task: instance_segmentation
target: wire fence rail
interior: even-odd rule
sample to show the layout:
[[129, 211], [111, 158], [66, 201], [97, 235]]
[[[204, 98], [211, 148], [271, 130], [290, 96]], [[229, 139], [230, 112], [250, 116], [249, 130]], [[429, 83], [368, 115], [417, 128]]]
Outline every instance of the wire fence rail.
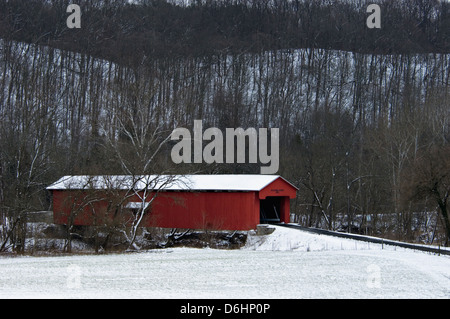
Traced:
[[316, 234], [326, 235], [356, 240], [365, 242], [381, 244], [382, 245], [388, 245], [400, 247], [410, 249], [428, 252], [433, 253], [440, 255], [450, 255], [450, 249], [445, 247], [437, 247], [414, 244], [402, 242], [380, 238], [361, 235], [348, 233], [345, 233], [327, 230], [315, 228], [305, 227], [299, 225], [293, 224], [276, 224], [279, 226], [288, 227]]

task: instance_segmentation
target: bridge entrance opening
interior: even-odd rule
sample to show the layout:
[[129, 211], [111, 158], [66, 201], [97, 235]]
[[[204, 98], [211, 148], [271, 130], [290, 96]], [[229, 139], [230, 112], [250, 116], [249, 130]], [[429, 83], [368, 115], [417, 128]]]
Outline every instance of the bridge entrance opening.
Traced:
[[277, 197], [269, 196], [265, 199], [260, 200], [260, 223], [262, 224], [273, 223], [280, 223], [281, 219], [280, 217], [281, 215], [281, 210], [280, 212], [281, 204], [281, 198], [283, 197]]

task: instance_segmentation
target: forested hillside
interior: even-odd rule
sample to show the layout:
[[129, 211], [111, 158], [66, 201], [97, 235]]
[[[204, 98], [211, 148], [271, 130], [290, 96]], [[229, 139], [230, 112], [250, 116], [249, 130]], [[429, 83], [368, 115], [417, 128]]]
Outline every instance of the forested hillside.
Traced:
[[64, 174], [233, 173], [259, 173], [259, 164], [174, 164], [170, 158], [171, 142], [165, 141], [173, 129], [180, 126], [192, 129], [193, 120], [202, 119], [204, 127], [280, 128], [280, 173], [299, 188], [298, 198], [290, 204], [297, 221], [304, 225], [361, 232], [404, 240], [445, 243], [449, 238], [448, 201], [450, 189], [450, 46], [449, 2], [416, 0], [406, 1], [375, 1], [382, 9], [382, 29], [370, 29], [365, 26], [367, 1], [209, 1], [183, 5], [162, 1], [136, 1], [134, 5], [124, 1], [78, 1], [83, 12], [81, 29], [67, 29], [66, 1], [38, 1], [0, 0], [0, 212], [0, 245], [15, 236], [20, 237], [25, 224], [18, 218], [21, 212], [47, 210], [51, 205], [45, 187]]
[[[68, 1], [62, 0], [0, 0], [0, 36], [7, 39], [43, 44], [89, 54], [118, 62], [136, 66], [149, 57], [207, 55], [217, 53], [238, 53], [291, 48], [317, 48], [342, 50], [355, 52], [384, 54], [397, 53], [444, 53], [450, 50], [450, 6], [448, 1], [430, 0], [221, 0], [140, 0], [136, 1], [122, 0], [97, 1], [85, 0], [73, 1], [82, 8], [82, 28], [71, 30], [66, 25]], [[366, 10], [369, 4], [380, 4], [382, 15], [380, 29], [370, 29], [365, 27], [368, 14]]]

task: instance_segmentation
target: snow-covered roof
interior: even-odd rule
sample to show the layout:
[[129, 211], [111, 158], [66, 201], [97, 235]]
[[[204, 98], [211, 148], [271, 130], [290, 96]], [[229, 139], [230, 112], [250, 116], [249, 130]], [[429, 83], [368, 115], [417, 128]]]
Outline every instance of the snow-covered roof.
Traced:
[[119, 175], [112, 175], [90, 176], [86, 175], [78, 176], [65, 176], [46, 188], [49, 190], [64, 190], [71, 189], [75, 190], [86, 189], [152, 189], [171, 191], [212, 191], [216, 190], [221, 191], [259, 191], [280, 177], [295, 188], [297, 188], [278, 175], [262, 175], [236, 174], [234, 175], [149, 175], [141, 176]]

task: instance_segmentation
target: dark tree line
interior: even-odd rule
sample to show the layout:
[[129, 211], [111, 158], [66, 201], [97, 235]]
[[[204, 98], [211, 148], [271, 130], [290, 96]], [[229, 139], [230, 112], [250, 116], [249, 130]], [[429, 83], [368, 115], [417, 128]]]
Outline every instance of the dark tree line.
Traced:
[[[193, 120], [202, 119], [204, 128], [275, 127], [280, 129], [280, 173], [299, 187], [299, 197], [291, 203], [295, 221], [304, 225], [367, 233], [406, 240], [444, 243], [448, 241], [450, 105], [449, 94], [450, 62], [448, 51], [447, 2], [417, 1], [382, 2], [380, 7], [391, 6], [382, 16], [384, 28], [370, 31], [365, 28], [365, 6], [359, 2], [301, 1], [214, 1], [183, 7], [160, 1], [146, 1], [140, 6], [114, 0], [100, 6], [96, 1], [79, 3], [84, 10], [81, 30], [69, 30], [65, 25], [66, 1], [17, 1], [0, 1], [0, 137], [0, 250], [25, 248], [26, 222], [22, 217], [24, 212], [50, 209], [50, 202], [45, 187], [65, 174], [137, 174], [161, 172], [258, 173], [260, 164], [186, 165], [174, 165], [170, 158], [171, 144], [165, 140], [175, 127], [192, 128]], [[326, 23], [332, 18], [341, 23]]]
[[[45, 1], [39, 0], [1, 0], [0, 5], [0, 37], [9, 39], [42, 44], [88, 54], [129, 65], [141, 62], [144, 56], [160, 57], [169, 55], [180, 56], [217, 53], [258, 52], [265, 50], [300, 48], [319, 48], [378, 54], [448, 52], [450, 33], [450, 5], [447, 1], [427, 0], [408, 0], [394, 1], [386, 0], [368, 1], [298, 0], [294, 1], [274, 0], [193, 1], [189, 6], [176, 5], [162, 0], [142, 0], [130, 5], [126, 0], [100, 1], [81, 0], [77, 2], [82, 10], [82, 28], [78, 30], [69, 30], [66, 25], [68, 1], [62, 0]], [[374, 2], [380, 5], [382, 12], [382, 29], [373, 30], [366, 27], [367, 5]]]

